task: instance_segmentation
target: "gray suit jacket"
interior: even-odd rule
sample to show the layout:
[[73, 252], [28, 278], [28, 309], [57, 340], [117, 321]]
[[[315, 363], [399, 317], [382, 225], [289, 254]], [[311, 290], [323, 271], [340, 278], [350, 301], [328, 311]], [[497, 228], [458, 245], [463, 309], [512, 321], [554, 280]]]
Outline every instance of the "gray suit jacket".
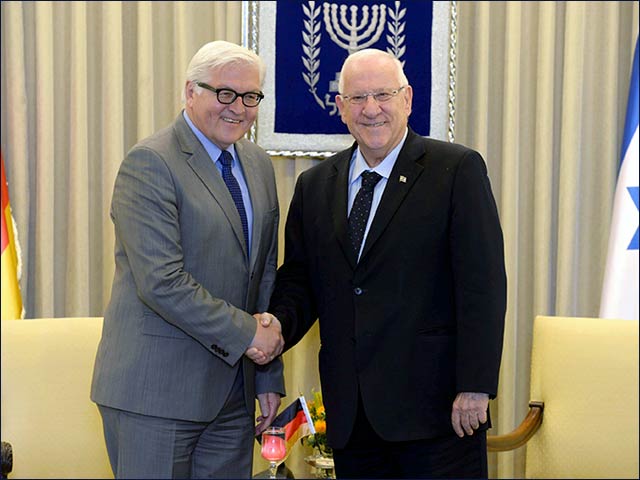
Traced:
[[238, 368], [243, 368], [247, 409], [253, 415], [256, 393], [284, 392], [281, 361], [260, 368], [243, 356], [256, 331], [256, 321], [250, 314], [267, 310], [277, 264], [277, 239], [279, 212], [273, 167], [267, 153], [244, 138], [235, 144], [251, 196], [254, 217], [251, 259], [247, 258], [240, 218], [229, 192], [213, 162], [180, 114], [174, 123], [134, 146], [123, 161], [116, 179], [110, 214], [115, 226], [115, 272], [110, 303], [105, 311], [103, 332], [95, 364], [90, 398], [98, 404], [147, 415], [193, 421], [211, 421], [221, 409], [234, 382]]

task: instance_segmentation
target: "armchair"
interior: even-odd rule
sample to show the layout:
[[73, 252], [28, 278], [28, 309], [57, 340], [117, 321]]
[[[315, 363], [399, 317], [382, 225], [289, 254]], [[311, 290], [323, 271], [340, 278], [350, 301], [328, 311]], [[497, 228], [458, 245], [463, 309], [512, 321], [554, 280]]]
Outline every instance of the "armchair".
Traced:
[[488, 437], [488, 451], [506, 451], [526, 445], [525, 474], [527, 478], [638, 478], [639, 417], [638, 376], [638, 321], [538, 316], [534, 324], [531, 364], [530, 411], [522, 424], [511, 433]]
[[1, 436], [3, 443], [3, 470], [9, 469], [4, 454], [11, 451], [5, 443], [11, 444], [13, 454], [13, 466], [8, 478], [113, 478], [107, 455], [101, 420], [97, 407], [89, 398], [91, 378], [95, 356], [102, 329], [102, 318], [52, 318], [45, 319], [1, 321]]

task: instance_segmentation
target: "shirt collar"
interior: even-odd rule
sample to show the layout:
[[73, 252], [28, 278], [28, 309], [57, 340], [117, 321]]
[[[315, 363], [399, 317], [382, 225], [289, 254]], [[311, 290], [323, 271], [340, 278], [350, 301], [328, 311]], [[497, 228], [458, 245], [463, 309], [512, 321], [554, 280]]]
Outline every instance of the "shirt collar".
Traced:
[[[185, 109], [183, 111], [183, 116], [188, 125], [194, 134], [198, 139], [203, 146], [210, 157], [214, 163], [217, 162], [222, 150], [200, 131], [191, 120]], [[232, 166], [234, 165], [236, 157], [234, 144], [232, 144], [226, 149], [231, 153], [234, 160]]]
[[408, 127], [401, 141], [397, 146], [393, 148], [380, 164], [373, 168], [369, 167], [361, 152], [359, 146], [355, 151], [352, 158], [349, 180], [350, 185], [356, 181], [364, 171], [374, 171], [386, 179], [388, 179], [395, 164], [406, 139], [408, 132]]

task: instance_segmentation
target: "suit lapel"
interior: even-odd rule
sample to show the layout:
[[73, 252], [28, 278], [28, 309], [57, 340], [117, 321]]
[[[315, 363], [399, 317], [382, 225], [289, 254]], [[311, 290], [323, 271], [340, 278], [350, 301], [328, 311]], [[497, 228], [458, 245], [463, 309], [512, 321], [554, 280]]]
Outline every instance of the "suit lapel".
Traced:
[[425, 152], [424, 145], [413, 131], [409, 130], [405, 143], [392, 170], [379, 205], [367, 236], [360, 260], [365, 257], [382, 234], [405, 198], [423, 171], [423, 166], [415, 162], [423, 156]]
[[227, 187], [209, 155], [193, 133], [180, 113], [174, 125], [175, 131], [183, 152], [190, 155], [187, 160], [188, 164], [200, 179], [219, 205], [227, 218], [244, 253], [247, 258], [247, 251], [244, 242], [244, 235], [239, 214]]
[[339, 244], [345, 256], [348, 260], [352, 268], [355, 268], [357, 259], [350, 242], [348, 235], [347, 209], [350, 159], [355, 148], [355, 144], [350, 150], [339, 153], [334, 159], [333, 172], [329, 177], [326, 191], [327, 195], [327, 204], [330, 205], [335, 234]]

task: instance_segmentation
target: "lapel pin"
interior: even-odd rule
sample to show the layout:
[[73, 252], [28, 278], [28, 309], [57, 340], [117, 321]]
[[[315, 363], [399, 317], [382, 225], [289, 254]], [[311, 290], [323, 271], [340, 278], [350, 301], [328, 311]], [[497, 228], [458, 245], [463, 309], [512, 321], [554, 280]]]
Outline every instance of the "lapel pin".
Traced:
[[399, 180], [401, 183], [405, 183], [407, 182], [407, 178], [403, 175], [400, 175]]

